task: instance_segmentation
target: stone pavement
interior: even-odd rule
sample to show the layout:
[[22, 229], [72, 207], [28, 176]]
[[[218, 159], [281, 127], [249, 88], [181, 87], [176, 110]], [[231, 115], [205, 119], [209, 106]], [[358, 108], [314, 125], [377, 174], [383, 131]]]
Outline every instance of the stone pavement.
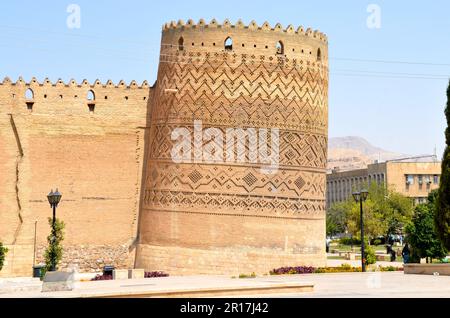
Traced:
[[368, 272], [366, 273], [345, 273], [329, 274], [293, 275], [293, 277], [271, 277], [275, 281], [279, 279], [284, 280], [301, 281], [305, 279], [314, 283], [314, 291], [311, 293], [295, 294], [297, 295], [288, 294], [266, 295], [262, 296], [256, 295], [247, 295], [251, 297], [288, 297], [327, 298], [450, 298], [450, 276], [414, 275], [406, 275], [401, 272]]
[[[225, 288], [238, 290], [247, 288], [246, 293], [239, 293], [238, 297], [331, 297], [354, 298], [377, 297], [450, 297], [450, 276], [405, 275], [401, 272], [369, 272], [367, 273], [308, 274], [301, 275], [267, 276], [244, 279], [234, 279], [222, 276], [193, 276], [158, 278], [133, 280], [113, 281], [81, 282], [76, 284], [76, 290], [69, 292], [43, 293], [38, 290], [3, 292], [0, 286], [0, 297], [98, 297], [117, 296], [124, 297], [132, 295], [142, 296], [143, 293], [154, 291], [162, 292], [191, 289], [202, 290]], [[248, 290], [248, 288], [269, 286], [303, 286], [313, 284], [315, 289], [311, 292], [296, 292], [291, 289], [287, 292], [282, 289], [275, 293], [266, 290], [264, 295], [254, 290]], [[185, 297], [204, 297], [204, 293], [195, 295], [190, 294]], [[219, 293], [207, 296], [224, 296]]]
[[43, 297], [58, 298], [72, 298], [76, 297], [80, 298], [97, 297], [207, 297], [237, 295], [256, 293], [258, 294], [277, 293], [292, 293], [311, 292], [313, 288], [313, 284], [308, 280], [296, 281], [282, 280], [272, 281], [270, 276], [255, 278], [238, 279], [227, 276], [175, 276], [171, 277], [100, 281], [76, 282], [73, 291], [42, 293], [40, 287], [38, 290], [34, 287], [29, 290], [9, 290], [3, 291], [0, 285], [0, 298], [39, 298]]

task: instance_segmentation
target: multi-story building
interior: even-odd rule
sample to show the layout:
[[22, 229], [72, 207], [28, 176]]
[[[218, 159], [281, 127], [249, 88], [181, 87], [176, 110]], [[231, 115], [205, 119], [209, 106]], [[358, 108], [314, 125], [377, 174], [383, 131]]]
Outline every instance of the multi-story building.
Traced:
[[441, 169], [441, 163], [437, 161], [425, 162], [386, 161], [388, 162], [370, 164], [364, 169], [358, 169], [346, 171], [340, 171], [334, 168], [331, 173], [327, 174], [327, 189], [326, 194], [328, 207], [335, 203], [345, 201], [351, 196], [353, 192], [369, 185], [374, 182], [387, 185], [389, 189], [393, 190], [413, 199], [416, 204], [425, 203], [430, 191], [438, 188], [440, 179]]

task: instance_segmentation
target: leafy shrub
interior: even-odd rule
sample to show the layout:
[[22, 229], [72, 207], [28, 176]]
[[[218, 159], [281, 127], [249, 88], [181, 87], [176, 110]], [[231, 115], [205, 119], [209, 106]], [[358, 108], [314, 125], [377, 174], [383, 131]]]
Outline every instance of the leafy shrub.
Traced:
[[51, 233], [47, 236], [47, 241], [49, 245], [45, 251], [45, 268], [42, 269], [41, 274], [43, 278], [46, 272], [51, 270], [54, 265], [56, 271], [58, 265], [61, 260], [63, 255], [63, 251], [62, 242], [64, 239], [64, 233], [65, 223], [57, 218], [55, 220], [55, 233], [53, 233], [52, 218], [49, 217], [48, 220], [51, 230], [52, 228]]
[[366, 244], [365, 249], [365, 264], [368, 265], [375, 264], [377, 260], [376, 261], [376, 256], [375, 251], [373, 247]]
[[402, 271], [405, 270], [401, 267], [387, 266], [386, 267], [380, 266], [378, 269], [382, 272], [387, 272], [398, 271]]
[[147, 278], [152, 278], [163, 277], [167, 277], [170, 275], [168, 274], [163, 272], [157, 271], [153, 271], [151, 272], [145, 272], [144, 277]]
[[376, 239], [372, 241], [372, 244], [375, 245], [382, 245], [383, 243], [381, 239]]
[[4, 247], [1, 241], [0, 244], [0, 271], [2, 270], [5, 258], [8, 251], [8, 248]]
[[345, 245], [361, 245], [361, 241], [359, 239], [353, 238], [344, 237], [339, 240], [339, 242], [340, 244]]

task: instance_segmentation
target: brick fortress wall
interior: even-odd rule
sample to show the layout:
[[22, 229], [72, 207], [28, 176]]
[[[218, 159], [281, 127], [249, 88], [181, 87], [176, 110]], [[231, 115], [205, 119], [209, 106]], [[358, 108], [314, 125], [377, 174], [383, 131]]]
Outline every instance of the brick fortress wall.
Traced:
[[[137, 267], [167, 271], [172, 274], [234, 274], [254, 272], [266, 273], [274, 267], [293, 265], [325, 266], [325, 181], [328, 127], [328, 49], [326, 36], [317, 31], [289, 26], [285, 28], [278, 24], [272, 28], [267, 22], [260, 26], [253, 22], [246, 26], [240, 22], [233, 26], [227, 21], [220, 25], [214, 20], [207, 24], [201, 19], [197, 24], [190, 20], [169, 23], [163, 26], [160, 65], [152, 103], [150, 145], [147, 152], [143, 204], [140, 219], [140, 237], [136, 259]], [[278, 172], [270, 175], [260, 172], [261, 165], [256, 163], [223, 163], [219, 162], [173, 163], [171, 154], [175, 141], [171, 141], [171, 132], [176, 128], [182, 127], [193, 133], [194, 120], [201, 120], [204, 128], [214, 127], [225, 133], [227, 128], [279, 128], [280, 167]], [[210, 142], [199, 139], [204, 144]]]
[[[145, 129], [147, 122], [148, 103], [151, 98], [151, 90], [146, 82], [139, 86], [133, 81], [128, 85], [123, 82], [116, 85], [109, 81], [104, 85], [98, 81], [92, 84], [85, 81], [81, 84], [45, 81], [40, 84], [35, 78], [27, 84], [21, 79], [14, 83], [6, 78], [0, 86], [0, 240], [10, 248], [5, 266], [1, 273], [4, 276], [30, 276], [33, 259], [35, 221], [37, 221], [37, 262], [42, 261], [46, 238], [50, 230], [47, 219], [52, 214], [45, 195], [57, 186], [63, 195], [61, 203], [57, 210], [57, 216], [67, 224], [62, 268], [72, 263], [78, 264], [83, 271], [96, 271], [104, 265], [113, 263], [119, 267], [132, 267], [134, 260], [134, 245], [136, 238], [144, 147]], [[88, 100], [88, 91], [94, 92], [95, 100]], [[29, 88], [32, 92], [26, 97], [26, 92]]]

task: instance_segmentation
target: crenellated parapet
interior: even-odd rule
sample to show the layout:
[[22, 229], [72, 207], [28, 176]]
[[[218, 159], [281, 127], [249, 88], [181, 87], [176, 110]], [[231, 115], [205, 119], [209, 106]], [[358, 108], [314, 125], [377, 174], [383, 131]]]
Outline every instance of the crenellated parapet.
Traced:
[[26, 81], [21, 77], [14, 81], [7, 77], [0, 82], [0, 112], [18, 114], [37, 114], [49, 116], [53, 114], [64, 115], [72, 115], [91, 116], [101, 117], [103, 115], [113, 115], [119, 118], [131, 118], [136, 115], [145, 119], [148, 103], [151, 99], [152, 90], [147, 81], [139, 84], [134, 80], [128, 83], [122, 80], [116, 84], [110, 80], [103, 82], [99, 80], [92, 82], [84, 80], [80, 83], [73, 79], [67, 82], [60, 79], [54, 82], [47, 78], [41, 81], [34, 77], [30, 81]]
[[231, 24], [227, 19], [221, 24], [214, 19], [208, 25], [202, 18], [196, 23], [192, 20], [166, 23], [162, 29], [161, 59], [167, 61], [177, 59], [177, 55], [184, 54], [224, 53], [231, 55], [263, 56], [267, 58], [279, 58], [281, 63], [285, 59], [315, 63], [328, 67], [328, 40], [326, 35], [322, 32], [301, 26], [296, 28], [292, 25], [284, 27], [279, 23], [272, 27], [267, 21], [260, 25], [253, 21], [247, 25], [240, 20], [235, 24]]
[[46, 78], [41, 82], [36, 78], [34, 76], [30, 81], [26, 81], [20, 76], [16, 81], [12, 81], [9, 77], [5, 77], [1, 83], [0, 81], [0, 85], [11, 85], [38, 86], [69, 87], [73, 87], [106, 88], [108, 87], [132, 89], [149, 89], [149, 84], [145, 79], [140, 85], [133, 79], [129, 84], [122, 80], [115, 84], [113, 81], [109, 80], [105, 83], [103, 83], [98, 79], [91, 83], [85, 79], [80, 83], [73, 79], [66, 83], [61, 79], [59, 79], [55, 82], [50, 81], [50, 79]]
[[328, 41], [327, 36], [318, 30], [314, 30], [300, 26], [296, 28], [291, 24], [284, 28], [279, 22], [273, 27], [266, 21], [261, 25], [259, 25], [253, 20], [247, 25], [242, 22], [242, 20], [238, 20], [236, 24], [231, 24], [227, 18], [221, 25], [216, 19], [212, 19], [208, 25], [203, 18], [196, 23], [191, 19], [186, 22], [180, 19], [178, 22], [172, 21], [164, 24], [162, 28], [165, 31], [173, 29], [183, 30], [194, 29], [244, 29], [248, 30], [271, 31], [277, 33], [281, 33], [303, 35], [326, 42]]

